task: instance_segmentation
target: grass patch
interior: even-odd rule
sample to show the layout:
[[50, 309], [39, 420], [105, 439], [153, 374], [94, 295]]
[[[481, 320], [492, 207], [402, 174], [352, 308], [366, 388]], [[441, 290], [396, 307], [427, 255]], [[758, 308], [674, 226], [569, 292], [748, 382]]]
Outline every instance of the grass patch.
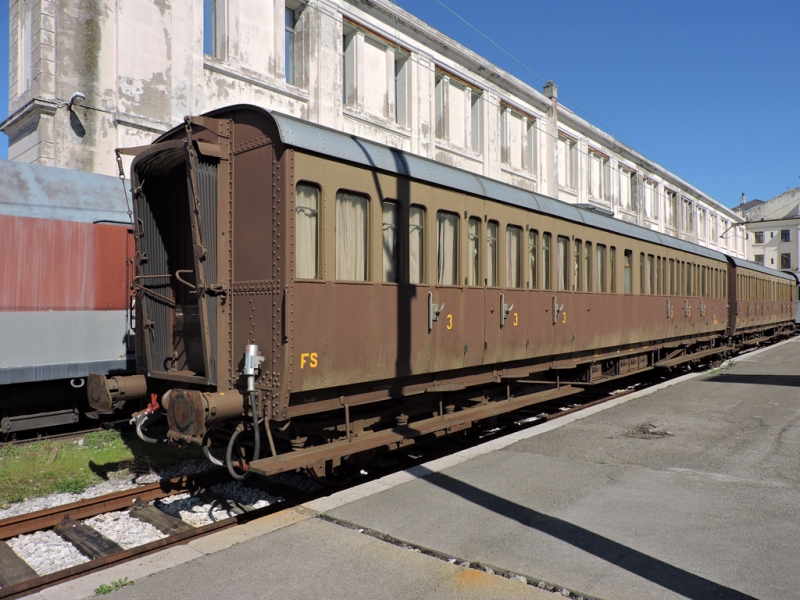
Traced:
[[94, 590], [96, 596], [108, 594], [115, 591], [127, 586], [132, 586], [135, 582], [125, 577], [107, 584], [102, 584]]
[[202, 458], [202, 454], [197, 446], [181, 450], [170, 445], [160, 444], [156, 445], [143, 442], [131, 431], [104, 430], [87, 434], [82, 441], [52, 441], [44, 440], [17, 446], [9, 445], [0, 448], [0, 506], [4, 506], [30, 498], [58, 492], [80, 493], [90, 487], [110, 478], [128, 477], [153, 471], [160, 472], [167, 467], [186, 460]]

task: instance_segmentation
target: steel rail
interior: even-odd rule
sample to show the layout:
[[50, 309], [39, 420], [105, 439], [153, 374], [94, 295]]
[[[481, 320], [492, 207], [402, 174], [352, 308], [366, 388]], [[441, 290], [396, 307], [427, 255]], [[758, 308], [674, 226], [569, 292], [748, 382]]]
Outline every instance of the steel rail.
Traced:
[[215, 469], [198, 474], [178, 477], [121, 491], [8, 518], [0, 521], [0, 540], [4, 540], [25, 534], [54, 527], [65, 518], [77, 520], [89, 518], [104, 513], [130, 508], [135, 499], [146, 501], [164, 498], [169, 496], [212, 484], [227, 477], [227, 473], [222, 469]]

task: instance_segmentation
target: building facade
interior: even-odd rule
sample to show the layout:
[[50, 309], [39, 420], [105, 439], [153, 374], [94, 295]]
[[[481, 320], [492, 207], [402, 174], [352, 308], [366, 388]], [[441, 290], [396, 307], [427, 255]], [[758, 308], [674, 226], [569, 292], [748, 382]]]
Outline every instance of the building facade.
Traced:
[[743, 257], [746, 251], [741, 217], [695, 187], [558, 104], [557, 87], [550, 82], [539, 92], [386, 0], [177, 0], [170, 2], [147, 0], [10, 0], [9, 117], [0, 127], [9, 137], [10, 159], [115, 175], [115, 147], [144, 145], [188, 116], [235, 103], [252, 103], [573, 203], [597, 206], [626, 221]]
[[767, 267], [800, 273], [800, 188], [796, 188], [765, 202], [757, 205], [743, 212], [746, 222], [748, 250], [748, 258]]

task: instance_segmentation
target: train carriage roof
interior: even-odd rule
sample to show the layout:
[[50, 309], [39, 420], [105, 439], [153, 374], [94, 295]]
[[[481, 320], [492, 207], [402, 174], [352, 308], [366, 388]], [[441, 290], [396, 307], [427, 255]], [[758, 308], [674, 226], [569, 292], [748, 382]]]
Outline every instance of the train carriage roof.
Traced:
[[773, 276], [784, 278], [797, 283], [797, 277], [793, 273], [774, 270], [767, 267], [761, 264], [735, 257], [731, 257], [732, 262], [736, 265], [737, 268], [745, 268]]
[[288, 146], [424, 181], [552, 216], [680, 250], [726, 262], [726, 255], [718, 251], [676, 238], [636, 225], [492, 179], [372, 142], [278, 113], [270, 112], [277, 125], [281, 141]]
[[[251, 105], [237, 105], [210, 111], [211, 116], [242, 110], [249, 110], [270, 115], [275, 122], [282, 142], [288, 146], [445, 187], [581, 224], [713, 259], [728, 262], [728, 256], [721, 252], [664, 234], [609, 216], [460, 169], [306, 121]], [[793, 279], [790, 275], [733, 257], [734, 264], [783, 278]]]
[[118, 178], [73, 170], [25, 163], [0, 159], [0, 215], [8, 216], [41, 218], [81, 222], [108, 222], [131, 223], [124, 192], [130, 185], [127, 180], [123, 186]]

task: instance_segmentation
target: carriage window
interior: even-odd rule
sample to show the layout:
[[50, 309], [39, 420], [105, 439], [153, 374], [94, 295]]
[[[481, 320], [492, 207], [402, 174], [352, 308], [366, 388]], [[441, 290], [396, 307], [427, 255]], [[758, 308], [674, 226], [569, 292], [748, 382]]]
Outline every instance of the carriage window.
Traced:
[[704, 266], [702, 266], [701, 285], [702, 285], [701, 292], [701, 297], [707, 297], [707, 268]]
[[624, 255], [624, 294], [632, 294], [632, 260], [633, 252], [630, 250], [625, 250]]
[[337, 192], [336, 201], [336, 276], [337, 280], [360, 281], [367, 281], [368, 221], [368, 198], [364, 196], [348, 192]]
[[543, 289], [552, 289], [551, 272], [552, 274], [551, 263], [551, 233], [543, 233], [543, 240], [542, 255], [543, 261], [542, 265], [543, 277]]
[[295, 201], [296, 207], [296, 234], [295, 265], [297, 278], [314, 279], [319, 278], [319, 254], [318, 250], [319, 220], [319, 189], [313, 186], [301, 183], [297, 185]]
[[398, 282], [398, 236], [399, 214], [398, 204], [386, 202], [383, 205], [383, 225], [382, 238], [383, 248], [383, 282]]
[[607, 292], [606, 263], [606, 246], [598, 244], [596, 248], [597, 276], [597, 291], [604, 293]]
[[458, 216], [454, 214], [440, 211], [437, 214], [437, 283], [441, 285], [458, 285], [457, 259], [458, 227]]
[[592, 261], [591, 257], [592, 253], [592, 243], [587, 241], [585, 244], [585, 253], [584, 268], [586, 280], [586, 286], [585, 288], [587, 292], [592, 292], [593, 286], [593, 276]]
[[686, 275], [686, 281], [687, 283], [685, 291], [685, 295], [692, 296], [693, 289], [692, 270], [692, 264], [687, 262], [686, 267], [687, 268]]
[[644, 253], [640, 253], [639, 278], [639, 293], [644, 296], [645, 292], [645, 280], [646, 282], [645, 273], [645, 257]]
[[480, 238], [480, 219], [474, 217], [470, 217], [468, 223], [468, 266], [467, 285], [474, 286], [480, 285], [480, 268], [479, 244]]
[[660, 259], [661, 263], [659, 290], [659, 294], [664, 295], [667, 293], [667, 282], [666, 275], [667, 259], [663, 257]]
[[418, 206], [411, 206], [409, 210], [409, 282], [413, 284], [424, 282], [424, 265], [425, 261], [424, 244], [424, 234], [425, 212], [423, 208]]
[[557, 236], [557, 290], [568, 290], [569, 286], [569, 238], [562, 236]]
[[609, 255], [610, 263], [610, 293], [617, 293], [617, 283], [616, 276], [617, 272], [616, 263], [616, 247], [610, 247], [610, 257]]
[[656, 278], [655, 259], [654, 255], [648, 255], [647, 258], [648, 280], [648, 285], [647, 294], [653, 295], [656, 293], [655, 276]]
[[668, 274], [669, 280], [668, 289], [670, 295], [676, 295], [675, 282], [675, 263], [674, 259], [669, 259], [669, 269]]
[[506, 231], [507, 242], [506, 257], [507, 268], [506, 281], [506, 287], [513, 288], [518, 288], [522, 287], [521, 274], [521, 263], [520, 259], [522, 236], [522, 229], [516, 226], [508, 225]]
[[493, 221], [489, 221], [487, 225], [487, 270], [486, 285], [494, 287], [498, 286], [498, 250], [497, 246], [498, 228], [498, 224]]
[[582, 244], [581, 240], [574, 240], [574, 253], [572, 269], [573, 270], [572, 277], [572, 290], [582, 291], [582, 283], [583, 279], [581, 266], [582, 262]]
[[538, 269], [538, 232], [534, 230], [529, 230], [529, 252], [530, 274], [529, 288], [538, 289], [539, 284], [537, 267]]

